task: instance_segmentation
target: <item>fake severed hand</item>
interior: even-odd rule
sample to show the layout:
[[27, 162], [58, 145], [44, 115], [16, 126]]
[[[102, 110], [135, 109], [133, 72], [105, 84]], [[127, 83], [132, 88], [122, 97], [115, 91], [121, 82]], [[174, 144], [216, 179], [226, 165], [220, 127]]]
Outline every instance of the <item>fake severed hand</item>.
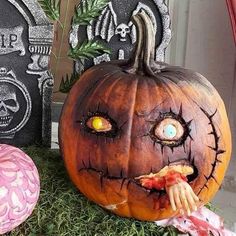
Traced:
[[187, 212], [188, 215], [190, 215], [192, 211], [196, 211], [197, 209], [197, 204], [199, 201], [199, 199], [193, 191], [190, 185], [186, 182], [180, 179], [179, 179], [177, 184], [166, 187], [167, 194], [169, 195], [169, 198], [173, 211], [180, 210], [180, 212], [183, 216], [184, 212]]
[[166, 190], [169, 197], [170, 202], [173, 212], [179, 210], [182, 215], [186, 212], [189, 216], [192, 211], [196, 211], [199, 199], [194, 192], [188, 182], [187, 176], [193, 174], [193, 168], [189, 166], [179, 165], [174, 165], [172, 166], [167, 166], [157, 173], [153, 174], [145, 175], [135, 178], [140, 181], [141, 185], [149, 189]]

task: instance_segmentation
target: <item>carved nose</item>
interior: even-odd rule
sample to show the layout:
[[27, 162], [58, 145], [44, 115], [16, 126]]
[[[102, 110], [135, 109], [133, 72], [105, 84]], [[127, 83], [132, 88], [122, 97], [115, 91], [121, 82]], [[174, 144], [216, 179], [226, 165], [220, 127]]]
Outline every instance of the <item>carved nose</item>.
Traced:
[[2, 100], [0, 103], [0, 117], [5, 116], [9, 115], [8, 114], [6, 106]]
[[125, 37], [126, 35], [126, 31], [122, 31], [121, 34], [122, 37]]

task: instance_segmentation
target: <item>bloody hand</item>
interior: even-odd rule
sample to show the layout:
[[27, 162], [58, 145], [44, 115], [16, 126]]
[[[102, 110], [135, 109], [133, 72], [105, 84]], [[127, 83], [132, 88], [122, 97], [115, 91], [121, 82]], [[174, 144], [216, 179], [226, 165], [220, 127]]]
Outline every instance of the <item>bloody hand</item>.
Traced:
[[186, 211], [189, 216], [192, 211], [197, 211], [197, 203], [199, 200], [193, 191], [191, 187], [187, 182], [187, 175], [192, 173], [191, 167], [172, 166], [170, 167], [166, 167], [162, 169], [159, 173], [142, 176], [136, 179], [140, 180], [141, 185], [149, 189], [166, 190], [169, 197], [171, 206], [173, 211], [180, 210], [181, 215]]

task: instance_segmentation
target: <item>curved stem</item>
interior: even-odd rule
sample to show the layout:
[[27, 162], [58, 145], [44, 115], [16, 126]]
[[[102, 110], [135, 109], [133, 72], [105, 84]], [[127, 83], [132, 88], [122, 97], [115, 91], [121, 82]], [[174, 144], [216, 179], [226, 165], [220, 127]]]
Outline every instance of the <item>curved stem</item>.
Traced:
[[144, 23], [146, 41], [144, 37], [144, 66], [146, 71], [148, 71], [148, 73], [154, 74], [151, 68], [154, 63], [155, 51], [155, 32], [153, 24], [150, 18], [147, 14], [140, 13], [142, 14], [143, 23]]
[[150, 75], [154, 75], [152, 68], [155, 62], [154, 58], [155, 56], [155, 32], [153, 24], [150, 18], [145, 12], [146, 11], [141, 11], [141, 13], [136, 14], [138, 15], [133, 16], [132, 20], [136, 27], [137, 31], [137, 42], [136, 47], [135, 47], [133, 56], [131, 58], [128, 63], [128, 69], [126, 69], [127, 72], [132, 73], [141, 73]]
[[132, 58], [131, 56], [130, 62], [132, 70], [131, 68], [131, 73], [133, 68], [133, 70], [134, 73], [138, 70], [142, 71], [143, 67], [143, 63], [142, 56], [141, 56], [143, 52], [142, 51], [143, 44], [144, 44], [142, 35], [144, 35], [143, 29], [144, 31], [144, 29], [142, 25], [141, 19], [139, 15], [134, 15], [136, 16], [133, 16], [132, 20], [136, 27], [137, 33], [137, 42], [134, 50], [134, 54]]

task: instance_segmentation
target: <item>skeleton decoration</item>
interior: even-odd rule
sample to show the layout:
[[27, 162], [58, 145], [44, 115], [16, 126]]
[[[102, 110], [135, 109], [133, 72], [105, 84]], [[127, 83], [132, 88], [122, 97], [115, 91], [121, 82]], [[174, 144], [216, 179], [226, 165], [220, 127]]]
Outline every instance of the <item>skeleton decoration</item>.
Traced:
[[[51, 50], [53, 35], [53, 27], [42, 10], [37, 0], [5, 0], [0, 2], [0, 96], [0, 142], [10, 144], [21, 146], [36, 143], [41, 143], [46, 145], [50, 145], [51, 133], [51, 102], [53, 83], [52, 77], [48, 70], [49, 57]], [[11, 15], [11, 21], [9, 21], [9, 15]]]
[[[30, 117], [32, 108], [32, 104], [30, 95], [27, 89], [24, 84], [17, 80], [16, 76], [13, 71], [9, 71], [5, 68], [0, 68], [0, 138], [13, 139], [15, 135], [19, 130], [25, 126]], [[22, 114], [17, 115], [20, 109]], [[22, 105], [21, 106], [19, 100], [20, 100]]]
[[10, 87], [6, 85], [0, 85], [0, 127], [5, 127], [9, 125], [13, 119], [14, 113], [18, 112], [20, 107], [19, 104], [18, 99], [17, 101], [15, 89]]
[[[73, 48], [77, 46], [81, 42], [87, 39], [91, 40], [94, 39], [99, 40], [112, 50], [112, 55], [104, 54], [94, 59], [93, 62], [85, 63], [85, 67], [84, 69], [82, 64], [78, 62], [76, 65], [77, 70], [80, 71], [87, 68], [94, 64], [98, 64], [104, 61], [109, 61], [112, 59], [125, 59], [129, 58], [132, 50], [137, 39], [135, 25], [131, 22], [131, 17], [142, 11], [145, 11], [151, 19], [156, 35], [156, 54], [155, 59], [159, 61], [164, 61], [164, 52], [169, 43], [171, 37], [170, 24], [170, 19], [167, 7], [163, 1], [151, 0], [145, 2], [136, 0], [132, 1], [124, 0], [120, 1], [112, 0], [102, 12], [98, 19], [93, 20], [90, 25], [86, 27], [77, 25], [72, 27], [70, 35], [70, 43]], [[86, 2], [82, 1], [78, 8]]]
[[118, 25], [115, 31], [115, 34], [119, 34], [120, 36], [120, 41], [124, 42], [127, 41], [126, 36], [127, 38], [128, 33], [129, 35], [131, 31], [130, 32], [130, 27], [127, 25], [123, 23], [119, 24], [121, 25]]

